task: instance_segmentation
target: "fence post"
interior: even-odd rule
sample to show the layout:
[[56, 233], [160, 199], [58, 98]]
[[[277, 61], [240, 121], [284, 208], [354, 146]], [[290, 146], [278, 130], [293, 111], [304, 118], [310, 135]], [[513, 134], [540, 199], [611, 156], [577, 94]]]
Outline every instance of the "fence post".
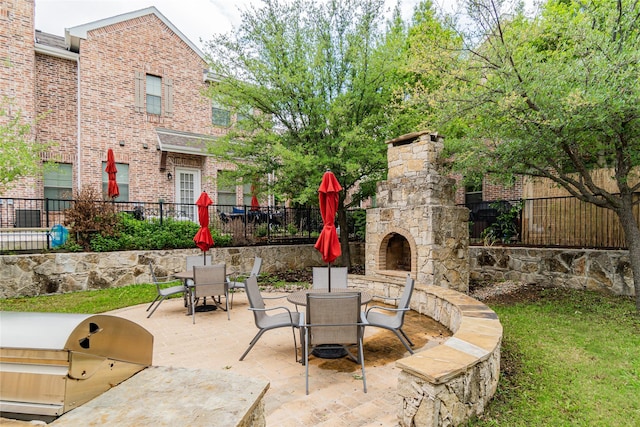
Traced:
[[306, 221], [308, 232], [308, 238], [311, 239], [311, 227], [312, 229], [311, 222], [311, 208], [309, 205], [307, 208], [307, 221]]
[[160, 226], [164, 225], [163, 224], [163, 202], [161, 201], [159, 201], [159, 208]]
[[[50, 227], [49, 220], [49, 200], [50, 199], [46, 198], [44, 200], [45, 220], [46, 227], [48, 228]], [[51, 237], [49, 232], [47, 231], [46, 236], [47, 234], [47, 249], [50, 250], [51, 248]]]

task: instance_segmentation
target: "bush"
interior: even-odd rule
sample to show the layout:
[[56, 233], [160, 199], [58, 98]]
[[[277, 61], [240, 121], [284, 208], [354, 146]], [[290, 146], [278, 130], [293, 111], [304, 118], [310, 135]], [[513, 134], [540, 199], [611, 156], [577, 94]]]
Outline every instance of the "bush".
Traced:
[[120, 222], [120, 220], [113, 204], [105, 201], [99, 201], [100, 197], [96, 190], [90, 187], [84, 187], [76, 196], [76, 200], [69, 209], [65, 210], [65, 218], [64, 225], [69, 226], [75, 235], [76, 242], [86, 250], [91, 249], [91, 241], [96, 235], [109, 236], [117, 235]]
[[[119, 216], [119, 232], [112, 235], [97, 234], [92, 237], [90, 244], [91, 250], [98, 252], [125, 250], [149, 250], [194, 248], [195, 244], [193, 238], [199, 229], [199, 225], [190, 221], [180, 221], [168, 218], [161, 223], [157, 218], [147, 221], [135, 219], [132, 215], [122, 212]], [[210, 230], [216, 246], [229, 246], [231, 242], [231, 237], [221, 234], [216, 230]]]

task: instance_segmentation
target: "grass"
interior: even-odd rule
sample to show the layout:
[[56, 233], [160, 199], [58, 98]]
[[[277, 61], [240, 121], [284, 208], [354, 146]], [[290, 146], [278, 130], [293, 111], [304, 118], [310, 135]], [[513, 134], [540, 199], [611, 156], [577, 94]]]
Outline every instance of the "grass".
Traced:
[[546, 289], [537, 301], [526, 301], [513, 304], [489, 304], [498, 314], [504, 328], [502, 351], [501, 378], [496, 396], [480, 419], [470, 422], [469, 426], [607, 426], [640, 425], [640, 323], [640, 319], [630, 298], [607, 296], [592, 292]]
[[[524, 426], [623, 426], [640, 425], [640, 317], [636, 312], [631, 298], [608, 296], [590, 292], [552, 289], [546, 289], [533, 300], [489, 305], [497, 312], [504, 327], [502, 351], [501, 377], [497, 393], [482, 416], [469, 422], [467, 426]], [[154, 285], [132, 285], [127, 287], [24, 298], [0, 299], [0, 310], [82, 313], [98, 313], [151, 301], [156, 293]], [[279, 288], [283, 284], [273, 279], [266, 282]]]

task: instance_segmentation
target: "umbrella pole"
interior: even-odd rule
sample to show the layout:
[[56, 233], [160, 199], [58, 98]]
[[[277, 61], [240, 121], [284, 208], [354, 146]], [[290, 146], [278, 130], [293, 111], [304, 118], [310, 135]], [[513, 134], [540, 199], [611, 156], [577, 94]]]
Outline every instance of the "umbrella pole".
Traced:
[[330, 294], [331, 290], [331, 263], [328, 263], [328, 272], [327, 270], [328, 278], [328, 291]]
[[203, 251], [203, 265], [206, 265], [206, 255], [208, 251]]

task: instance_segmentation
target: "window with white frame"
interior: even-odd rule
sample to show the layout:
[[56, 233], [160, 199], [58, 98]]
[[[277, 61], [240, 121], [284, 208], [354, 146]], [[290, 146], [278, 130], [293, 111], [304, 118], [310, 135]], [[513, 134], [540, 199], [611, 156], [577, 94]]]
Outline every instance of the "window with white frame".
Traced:
[[157, 76], [146, 74], [146, 109], [147, 113], [151, 114], [160, 115], [162, 111], [161, 104], [162, 106], [162, 79]]

